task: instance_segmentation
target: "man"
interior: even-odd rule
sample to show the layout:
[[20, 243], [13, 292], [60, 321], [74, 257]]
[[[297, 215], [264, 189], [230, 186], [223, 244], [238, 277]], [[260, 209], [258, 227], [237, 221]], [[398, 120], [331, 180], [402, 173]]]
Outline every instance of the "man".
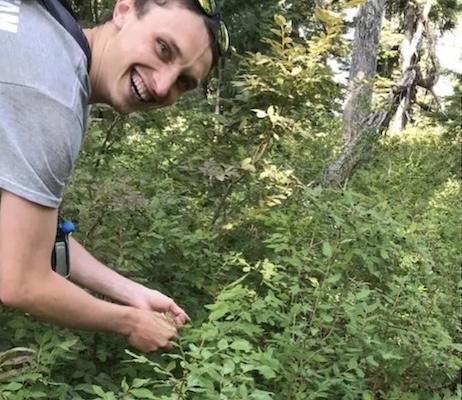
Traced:
[[[185, 92], [198, 86], [206, 77], [224, 44], [215, 37], [227, 38], [227, 32], [209, 1], [187, 0], [118, 0], [115, 5], [112, 20], [100, 26], [84, 31], [91, 53], [91, 70], [87, 75], [87, 59], [77, 43], [37, 1], [1, 0], [0, 5], [0, 40], [2, 52], [0, 64], [0, 298], [2, 303], [63, 326], [80, 329], [116, 332], [127, 337], [128, 342], [139, 350], [147, 352], [169, 347], [177, 334], [176, 328], [186, 323], [190, 318], [171, 298], [123, 277], [100, 263], [74, 240], [70, 240], [71, 282], [51, 270], [50, 260], [56, 232], [57, 211], [65, 184], [68, 180], [83, 140], [88, 103], [106, 103], [123, 113], [166, 106], [173, 103]], [[107, 302], [93, 297], [76, 284], [93, 290], [113, 299], [118, 303]]]

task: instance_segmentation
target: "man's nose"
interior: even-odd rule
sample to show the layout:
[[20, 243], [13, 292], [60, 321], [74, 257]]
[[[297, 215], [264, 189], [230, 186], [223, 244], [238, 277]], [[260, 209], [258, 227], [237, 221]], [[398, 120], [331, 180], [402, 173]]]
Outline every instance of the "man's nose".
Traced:
[[155, 78], [156, 87], [155, 90], [156, 93], [159, 98], [164, 99], [168, 98], [177, 80], [178, 76], [178, 72], [172, 68], [165, 68], [158, 72]]

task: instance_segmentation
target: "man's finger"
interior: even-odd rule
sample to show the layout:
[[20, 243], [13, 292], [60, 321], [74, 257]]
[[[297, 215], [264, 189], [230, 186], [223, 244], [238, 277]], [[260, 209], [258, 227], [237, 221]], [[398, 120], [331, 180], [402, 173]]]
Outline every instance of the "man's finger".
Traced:
[[177, 326], [183, 326], [185, 323], [185, 317], [182, 315], [175, 317], [175, 321]]
[[175, 303], [173, 302], [170, 308], [170, 310], [177, 318], [183, 316], [184, 316], [185, 320], [184, 323], [187, 321], [191, 322], [191, 319], [186, 312]]

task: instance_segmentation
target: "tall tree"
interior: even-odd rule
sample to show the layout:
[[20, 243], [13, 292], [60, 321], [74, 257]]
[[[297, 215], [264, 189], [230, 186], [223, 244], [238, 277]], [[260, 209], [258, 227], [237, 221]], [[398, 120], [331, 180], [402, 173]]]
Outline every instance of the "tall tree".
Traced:
[[344, 113], [344, 130], [343, 139], [345, 144], [349, 143], [357, 134], [364, 120], [371, 110], [371, 105], [373, 90], [373, 80], [375, 76], [377, 67], [377, 58], [381, 27], [381, 23], [384, 10], [385, 0], [373, 0], [367, 2], [360, 10], [357, 20], [349, 78], [348, 96], [346, 102]]
[[371, 111], [373, 88], [373, 79], [376, 73], [378, 52], [382, 19], [386, 0], [370, 0], [362, 6], [356, 19], [356, 25], [349, 79], [348, 95], [344, 111], [343, 146], [340, 156], [330, 166], [326, 172], [324, 179], [326, 184], [341, 183], [347, 179], [360, 158], [362, 148], [369, 131], [366, 120]]

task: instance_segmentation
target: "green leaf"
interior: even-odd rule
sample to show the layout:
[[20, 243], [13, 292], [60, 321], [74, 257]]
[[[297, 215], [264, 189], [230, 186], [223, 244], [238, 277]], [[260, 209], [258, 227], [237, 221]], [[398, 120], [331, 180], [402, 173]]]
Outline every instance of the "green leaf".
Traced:
[[156, 398], [150, 390], [143, 388], [135, 388], [130, 391], [130, 395], [131, 394], [138, 399], [152, 399], [156, 400]]
[[284, 34], [283, 33], [280, 29], [275, 29], [273, 28], [269, 30], [271, 31], [271, 32], [277, 36], [280, 37]]
[[353, 359], [350, 359], [347, 365], [349, 369], [354, 369], [358, 367], [358, 363], [356, 358], [351, 358]]
[[217, 346], [219, 350], [226, 350], [224, 349], [228, 348], [228, 343], [226, 339], [222, 339], [218, 342]]
[[224, 363], [222, 372], [224, 376], [225, 375], [233, 373], [235, 369], [235, 363], [230, 359], [226, 359]]
[[218, 334], [218, 329], [215, 327], [211, 327], [209, 328], [204, 328], [201, 334], [202, 339], [206, 341], [208, 341], [214, 339], [215, 339]]
[[365, 374], [363, 370], [359, 368], [356, 368], [354, 369], [356, 373], [359, 376], [357, 377], [364, 378], [365, 376]]
[[451, 342], [450, 347], [459, 352], [462, 352], [462, 343], [452, 343]]
[[256, 171], [255, 167], [252, 163], [252, 158], [249, 157], [241, 161], [241, 169], [248, 171], [254, 172]]
[[45, 399], [49, 398], [48, 394], [42, 391], [39, 391], [35, 390], [31, 392], [29, 392], [28, 396], [30, 396], [30, 398], [37, 399], [41, 398], [45, 398]]
[[272, 400], [273, 398], [271, 394], [267, 392], [256, 389], [251, 395], [250, 398], [253, 400]]
[[332, 275], [328, 277], [325, 281], [326, 283], [335, 284], [342, 278], [342, 274], [338, 273], [339, 274]]
[[322, 245], [322, 249], [323, 255], [327, 257], [327, 258], [331, 258], [333, 255], [333, 251], [332, 247], [329, 242], [325, 241], [324, 241]]
[[274, 370], [268, 366], [262, 366], [258, 368], [258, 371], [267, 379], [271, 379], [277, 376]]
[[390, 352], [382, 352], [381, 355], [384, 360], [401, 360], [404, 358], [402, 357], [394, 354]]
[[235, 350], [239, 350], [242, 351], [247, 352], [251, 351], [251, 346], [249, 342], [245, 340], [241, 339], [233, 342], [230, 347]]
[[380, 251], [380, 255], [382, 259], [387, 260], [389, 259], [389, 256], [387, 250], [383, 248], [381, 248]]
[[370, 294], [372, 292], [368, 289], [364, 289], [362, 290], [355, 295], [357, 296], [355, 296], [357, 300], [363, 300], [367, 298]]
[[12, 382], [3, 386], [2, 385], [2, 390], [6, 390], [14, 392], [17, 391], [23, 387], [24, 386], [20, 383], [16, 382]]
[[222, 304], [218, 304], [217, 308], [209, 315], [210, 320], [218, 320], [228, 313], [229, 311], [228, 305], [224, 303], [220, 303]]
[[147, 383], [148, 385], [151, 380], [149, 379], [145, 379], [135, 378], [132, 383], [132, 388], [139, 388], [146, 385]]
[[[174, 371], [177, 366], [177, 363], [174, 361], [172, 361], [167, 364], [167, 365], [164, 369], [168, 372]], [[149, 379], [148, 380], [149, 382]]]
[[375, 360], [373, 356], [369, 356], [366, 358], [366, 362], [370, 365], [374, 367], [378, 367], [380, 365]]
[[363, 392], [362, 396], [362, 400], [374, 400], [374, 399], [370, 392]]
[[328, 323], [332, 323], [334, 320], [333, 316], [329, 314], [322, 314], [321, 316], [321, 320], [324, 322]]
[[287, 21], [285, 17], [281, 15], [275, 15], [274, 19], [276, 24], [281, 27], [285, 26], [287, 23]]
[[106, 393], [105, 392], [101, 387], [96, 385], [92, 385], [92, 386], [94, 393], [102, 398], [104, 398]]

